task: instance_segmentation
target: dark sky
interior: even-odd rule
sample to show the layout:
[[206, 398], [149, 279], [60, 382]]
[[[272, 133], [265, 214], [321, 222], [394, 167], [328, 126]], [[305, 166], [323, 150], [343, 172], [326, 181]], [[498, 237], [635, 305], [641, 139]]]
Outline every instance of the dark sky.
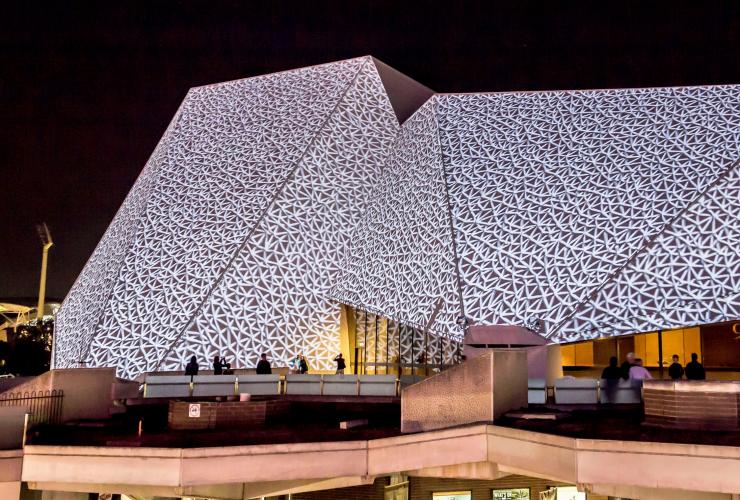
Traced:
[[450, 2], [354, 1], [323, 3], [310, 0], [252, 2], [242, 1], [173, 1], [119, 2], [108, 0], [88, 5], [71, 2], [30, 1], [4, 2], [0, 11], [0, 108], [3, 126], [0, 132], [0, 166], [4, 190], [0, 209], [4, 237], [0, 247], [0, 298], [36, 295], [41, 248], [33, 225], [47, 220], [56, 243], [51, 253], [47, 295], [63, 299], [151, 153], [189, 87], [370, 54], [439, 92], [598, 88], [740, 83], [740, 2], [572, 2], [568, 1]]

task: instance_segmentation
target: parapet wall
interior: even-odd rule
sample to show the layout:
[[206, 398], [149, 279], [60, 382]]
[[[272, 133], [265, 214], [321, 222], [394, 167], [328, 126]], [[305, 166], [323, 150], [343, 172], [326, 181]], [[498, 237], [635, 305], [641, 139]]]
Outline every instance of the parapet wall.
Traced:
[[[279, 419], [289, 411], [290, 402], [275, 400], [239, 402], [241, 401], [222, 402], [170, 401], [168, 415], [168, 428], [175, 430], [185, 430], [206, 429], [229, 428], [243, 426], [262, 425], [267, 420]], [[190, 413], [193, 406], [197, 406], [197, 412]]]
[[111, 405], [113, 385], [117, 381], [114, 368], [77, 368], [75, 369], [57, 369], [49, 371], [9, 390], [8, 393], [41, 393], [54, 390], [63, 392], [63, 397], [61, 422], [80, 419], [101, 419], [108, 418]]
[[404, 389], [401, 396], [402, 432], [419, 432], [445, 428], [477, 422], [491, 422], [508, 411], [527, 406], [527, 355], [524, 349], [493, 350], [423, 381]]
[[651, 380], [644, 382], [643, 393], [645, 408], [645, 423], [649, 425], [690, 429], [740, 430], [740, 381], [667, 381]]

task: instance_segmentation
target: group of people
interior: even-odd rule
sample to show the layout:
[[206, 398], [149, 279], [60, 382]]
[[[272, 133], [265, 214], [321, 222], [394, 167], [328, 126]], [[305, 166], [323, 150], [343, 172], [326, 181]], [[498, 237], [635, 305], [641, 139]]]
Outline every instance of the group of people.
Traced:
[[[213, 375], [232, 374], [233, 372], [231, 369], [231, 364], [226, 361], [226, 359], [216, 354], [213, 361]], [[185, 375], [192, 376], [198, 375], [199, 371], [199, 365], [196, 356], [191, 356], [191, 357], [185, 368]]]
[[[213, 375], [232, 374], [231, 364], [219, 355], [215, 355], [213, 362]], [[291, 361], [290, 366], [292, 372], [304, 374], [308, 372], [309, 368], [305, 356], [301, 355]], [[271, 364], [267, 358], [267, 356], [264, 352], [261, 356], [256, 368], [256, 374], [272, 374], [272, 369]], [[198, 375], [199, 371], [199, 367], [196, 356], [191, 356], [190, 361], [186, 364], [185, 371], [185, 375], [191, 376]]]
[[296, 355], [296, 357], [290, 361], [289, 365], [289, 369], [291, 373], [304, 374], [308, 373], [309, 369], [307, 361], [304, 355]]
[[[602, 372], [602, 379], [611, 380], [623, 379], [626, 380], [644, 380], [653, 378], [649, 371], [644, 367], [642, 359], [636, 358], [634, 353], [630, 352], [621, 366], [618, 366], [618, 359], [614, 356], [610, 358], [610, 364]], [[704, 380], [706, 377], [704, 366], [698, 361], [698, 356], [695, 352], [691, 354], [692, 361], [686, 364], [685, 369], [679, 362], [679, 357], [676, 353], [672, 357], [672, 363], [669, 367], [668, 373], [672, 380], [679, 380], [685, 375], [687, 380]]]

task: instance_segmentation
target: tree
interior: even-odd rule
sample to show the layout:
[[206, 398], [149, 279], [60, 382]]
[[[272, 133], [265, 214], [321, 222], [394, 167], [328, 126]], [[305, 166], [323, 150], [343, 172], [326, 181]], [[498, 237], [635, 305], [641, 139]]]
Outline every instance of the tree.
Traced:
[[34, 320], [24, 325], [18, 326], [9, 343], [10, 349], [6, 364], [7, 372], [22, 376], [37, 375], [49, 370], [50, 366], [52, 340], [54, 323], [52, 319], [38, 321]]

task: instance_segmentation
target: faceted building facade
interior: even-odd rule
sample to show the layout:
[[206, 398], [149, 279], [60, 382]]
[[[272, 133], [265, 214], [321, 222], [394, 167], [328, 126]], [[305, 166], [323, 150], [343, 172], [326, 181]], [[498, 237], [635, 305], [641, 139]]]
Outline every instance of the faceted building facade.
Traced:
[[419, 352], [445, 363], [457, 355], [467, 325], [516, 325], [528, 327], [556, 343], [740, 318], [740, 86], [589, 91], [438, 95], [369, 56], [315, 67], [192, 89], [65, 301], [57, 319], [55, 367], [115, 365], [122, 376], [135, 376], [147, 371], [179, 369], [193, 353], [203, 361], [219, 353], [239, 367], [253, 367], [262, 351], [279, 365], [299, 354], [308, 355], [313, 368], [329, 368], [343, 333], [363, 326], [363, 339], [354, 346], [373, 351], [375, 360], [414, 362]]

